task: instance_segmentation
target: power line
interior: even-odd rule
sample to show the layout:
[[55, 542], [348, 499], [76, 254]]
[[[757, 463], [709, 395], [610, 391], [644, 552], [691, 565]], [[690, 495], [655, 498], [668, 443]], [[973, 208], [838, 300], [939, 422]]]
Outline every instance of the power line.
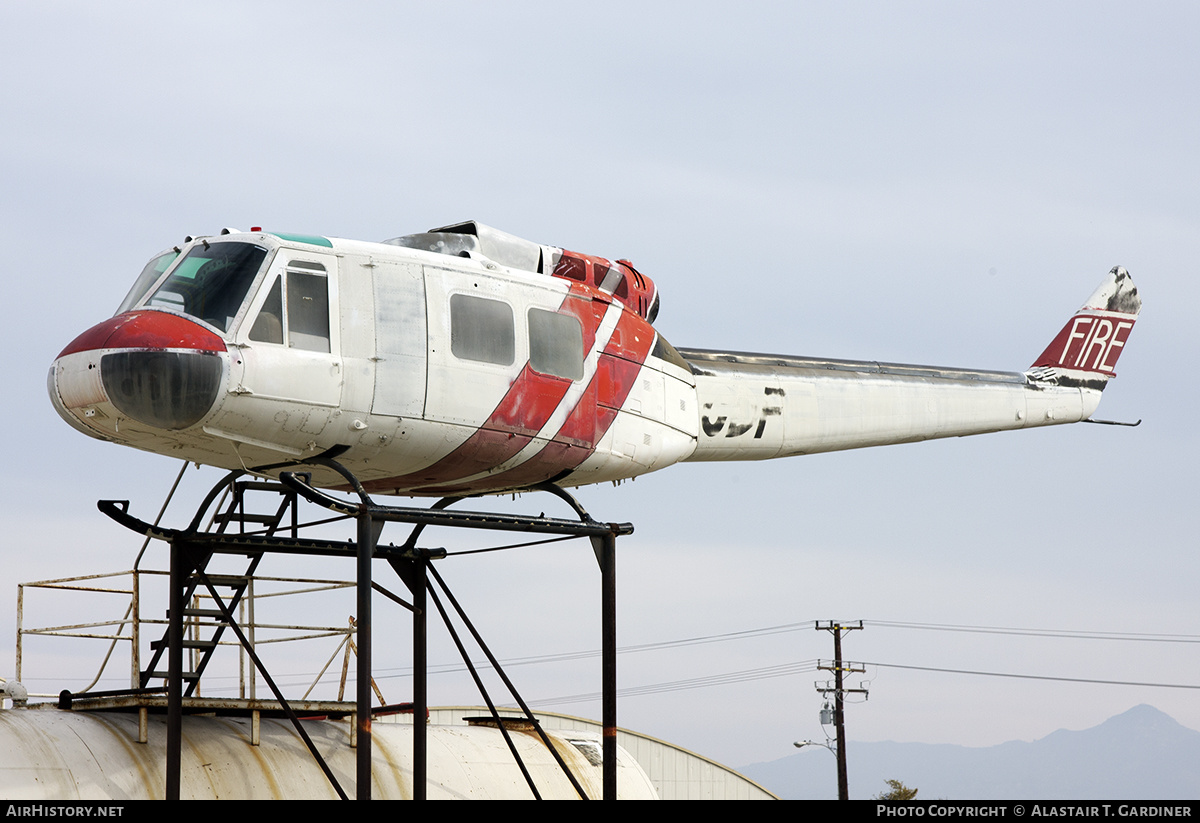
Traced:
[[[1053, 629], [1000, 627], [870, 620], [861, 622], [867, 625], [888, 628], [904, 628], [924, 630], [1092, 640], [1111, 640], [1149, 642], [1200, 643], [1200, 635], [1082, 631]], [[768, 636], [812, 629], [818, 621], [802, 621], [745, 630], [620, 647], [619, 654], [668, 649]], [[502, 662], [505, 667], [586, 659], [599, 656], [599, 649], [507, 659]], [[461, 665], [450, 664], [443, 671], [456, 671], [462, 669]], [[402, 676], [411, 669], [398, 669]]]
[[[759, 637], [811, 629], [814, 621], [804, 621], [725, 633], [692, 637], [675, 640], [623, 646], [618, 648], [618, 654], [645, 652]], [[598, 657], [602, 653], [597, 649], [558, 653], [505, 659], [500, 662], [506, 667], [580, 660]], [[463, 665], [456, 663], [430, 667], [431, 674], [466, 670]], [[409, 666], [396, 669], [383, 669], [397, 673], [381, 677], [401, 677], [411, 675], [412, 670]], [[487, 668], [486, 662], [479, 662], [478, 667]]]
[[[873, 627], [1087, 640], [1110, 640], [1136, 642], [1200, 643], [1200, 635], [1182, 634], [1082, 631], [1055, 629], [985, 626], [870, 620], [862, 622]], [[802, 621], [743, 630], [619, 647], [618, 654], [638, 653], [740, 640], [808, 630], [816, 627], [817, 621]], [[685, 681], [673, 681], [620, 690], [622, 697], [696, 688], [781, 676], [785, 673], [752, 676], [754, 672], [767, 672], [781, 667], [762, 668], [707, 676]], [[1165, 688], [1200, 689], [1197, 685], [1072, 678], [874, 663], [878, 667], [998, 677], [1112, 685], [1134, 685]], [[506, 667], [573, 661], [599, 657], [600, 649], [512, 658], [500, 662]], [[446, 674], [466, 670], [461, 663], [430, 666], [430, 674]], [[376, 677], [386, 679], [411, 676], [411, 667], [382, 670]], [[581, 702], [593, 698], [585, 695], [575, 695], [547, 702]], [[480, 668], [488, 668], [487, 662], [480, 662]], [[217, 675], [214, 680], [224, 679]]]
[[1200, 644], [1200, 635], [1184, 634], [1114, 632], [1081, 631], [1052, 629], [978, 626], [892, 621], [880, 621], [871, 620], [863, 622], [877, 627], [972, 633], [1061, 638], [1066, 639], [1133, 641], [1144, 642], [1185, 643]]
[[[683, 680], [670, 681], [620, 689], [618, 695], [623, 698], [769, 679], [817, 671], [821, 660], [809, 660], [775, 666], [750, 669]], [[855, 661], [856, 665], [956, 674], [1072, 683], [1200, 690], [1200, 685], [1079, 678], [999, 672]], [[594, 701], [600, 699], [600, 692], [570, 695], [529, 701], [541, 705], [556, 705]]]
[[883, 668], [888, 668], [994, 677], [1089, 684], [1149, 687], [1200, 690], [1200, 685], [1110, 680], [1087, 678], [1077, 678], [1043, 675], [1037, 675], [930, 667], [872, 662], [865, 662], [861, 664]]
[[[817, 671], [819, 660], [813, 659], [772, 666], [742, 670], [694, 678], [624, 688], [618, 690], [618, 696], [625, 697], [646, 695], [769, 679]], [[594, 692], [548, 698], [529, 701], [541, 705], [558, 705], [599, 700], [602, 694]]]

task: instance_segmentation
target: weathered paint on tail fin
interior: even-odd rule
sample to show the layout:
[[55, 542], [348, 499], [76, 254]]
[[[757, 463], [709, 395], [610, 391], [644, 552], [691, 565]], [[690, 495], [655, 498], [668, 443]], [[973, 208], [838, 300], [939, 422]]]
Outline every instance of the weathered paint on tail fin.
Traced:
[[1033, 381], [1102, 390], [1109, 379], [1115, 376], [1114, 368], [1141, 309], [1141, 298], [1128, 272], [1120, 266], [1113, 268], [1093, 294], [1067, 323], [1041, 355], [1035, 360], [1027, 374]]

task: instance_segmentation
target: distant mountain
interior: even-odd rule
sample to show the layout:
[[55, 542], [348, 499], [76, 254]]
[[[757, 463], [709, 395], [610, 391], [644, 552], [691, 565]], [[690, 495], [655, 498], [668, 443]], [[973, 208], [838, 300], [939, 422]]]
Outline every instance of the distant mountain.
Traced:
[[[868, 799], [886, 790], [885, 781], [892, 778], [919, 789], [918, 799], [1194, 799], [1200, 796], [1200, 732], [1184, 727], [1158, 709], [1142, 704], [1084, 731], [1060, 730], [1032, 743], [1014, 741], [987, 748], [971, 748], [957, 745], [883, 742], [870, 743], [850, 742], [847, 747], [850, 796], [854, 799]], [[739, 771], [786, 799], [836, 799], [836, 772], [833, 758], [818, 752], [802, 751], [778, 760], [746, 766]]]

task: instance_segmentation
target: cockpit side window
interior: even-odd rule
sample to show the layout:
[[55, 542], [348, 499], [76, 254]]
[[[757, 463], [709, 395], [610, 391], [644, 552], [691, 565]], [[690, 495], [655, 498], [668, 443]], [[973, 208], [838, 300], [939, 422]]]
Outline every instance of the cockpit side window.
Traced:
[[144, 268], [115, 314], [124, 313], [138, 303], [151, 287], [175, 260], [179, 256], [180, 252], [176, 247], [154, 257]]
[[267, 254], [265, 249], [248, 243], [213, 243], [207, 247], [195, 245], [175, 267], [171, 274], [147, 302], [148, 306], [174, 309], [203, 321], [225, 333], [229, 330]]

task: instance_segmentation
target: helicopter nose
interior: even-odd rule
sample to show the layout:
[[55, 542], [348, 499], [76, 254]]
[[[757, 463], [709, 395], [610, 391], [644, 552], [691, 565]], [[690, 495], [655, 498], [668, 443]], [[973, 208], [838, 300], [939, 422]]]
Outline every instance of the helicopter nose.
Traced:
[[224, 367], [220, 353], [227, 351], [224, 341], [211, 331], [183, 317], [158, 311], [138, 311], [117, 315], [82, 333], [59, 354], [51, 371], [50, 394], [58, 410], [70, 423], [95, 428], [110, 417], [104, 407], [109, 403], [118, 414], [157, 429], [177, 430], [189, 427], [203, 418], [217, 401]]

